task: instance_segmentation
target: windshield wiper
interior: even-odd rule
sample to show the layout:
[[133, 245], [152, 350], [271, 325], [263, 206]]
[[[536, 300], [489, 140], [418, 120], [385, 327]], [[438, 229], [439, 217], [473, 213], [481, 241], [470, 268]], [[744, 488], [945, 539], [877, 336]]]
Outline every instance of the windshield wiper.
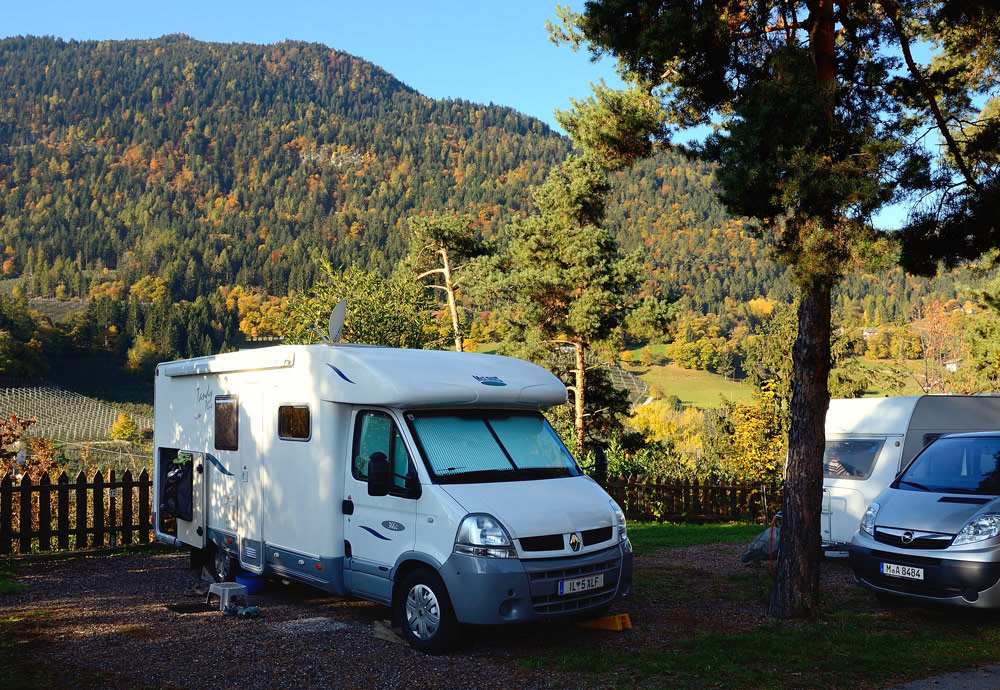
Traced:
[[900, 480], [900, 484], [905, 484], [916, 488], [925, 491], [931, 492], [931, 489], [919, 483], [907, 480]]
[[466, 466], [459, 466], [446, 468], [436, 472], [436, 474], [443, 474], [448, 475], [452, 474], [457, 471], [466, 469]]

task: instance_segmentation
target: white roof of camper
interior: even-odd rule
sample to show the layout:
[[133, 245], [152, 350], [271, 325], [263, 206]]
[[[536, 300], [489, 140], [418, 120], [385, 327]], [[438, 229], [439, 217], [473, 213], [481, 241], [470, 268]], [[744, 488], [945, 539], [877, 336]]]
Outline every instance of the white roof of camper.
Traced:
[[832, 399], [828, 408], [825, 431], [827, 435], [842, 434], [905, 434], [913, 411], [922, 396], [842, 399]]
[[903, 435], [910, 429], [930, 429], [945, 428], [953, 431], [1000, 428], [1000, 397], [992, 395], [920, 395], [897, 397], [844, 399], [834, 399], [830, 401], [825, 427], [827, 435], [856, 434]]
[[492, 405], [540, 408], [563, 403], [567, 400], [566, 386], [548, 370], [526, 361], [514, 358], [474, 353], [388, 348], [344, 344], [322, 345], [282, 345], [159, 364], [159, 373], [167, 378], [277, 369], [309, 372], [311, 380], [302, 384], [314, 386], [319, 398], [336, 402], [397, 407]]

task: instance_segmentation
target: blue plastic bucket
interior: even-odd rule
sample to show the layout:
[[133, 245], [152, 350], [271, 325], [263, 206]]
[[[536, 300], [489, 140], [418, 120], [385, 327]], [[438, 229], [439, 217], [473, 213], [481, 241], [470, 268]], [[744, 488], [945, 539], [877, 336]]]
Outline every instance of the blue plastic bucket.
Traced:
[[265, 580], [261, 575], [244, 574], [236, 575], [236, 581], [237, 583], [246, 587], [248, 595], [252, 595], [261, 592], [264, 586]]

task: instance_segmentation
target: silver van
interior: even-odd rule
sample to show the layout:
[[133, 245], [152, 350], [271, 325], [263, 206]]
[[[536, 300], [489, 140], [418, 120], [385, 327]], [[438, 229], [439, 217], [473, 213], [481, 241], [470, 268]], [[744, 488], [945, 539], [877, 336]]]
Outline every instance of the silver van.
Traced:
[[979, 607], [1000, 607], [1000, 433], [996, 431], [945, 435], [934, 441], [921, 451], [867, 509], [849, 547], [850, 563], [858, 583], [885, 597], [895, 597]]

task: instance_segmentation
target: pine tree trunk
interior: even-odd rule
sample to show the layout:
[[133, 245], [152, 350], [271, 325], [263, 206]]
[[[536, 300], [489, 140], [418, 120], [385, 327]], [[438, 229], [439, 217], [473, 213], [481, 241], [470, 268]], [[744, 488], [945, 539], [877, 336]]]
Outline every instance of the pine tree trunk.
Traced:
[[830, 370], [830, 287], [804, 287], [798, 312], [798, 333], [793, 349], [794, 380], [791, 407], [791, 422], [782, 511], [782, 526], [779, 552], [769, 611], [772, 616], [784, 618], [807, 614], [818, 599], [821, 552], [820, 519], [822, 499], [822, 465], [825, 442], [825, 418], [829, 403], [828, 378]]

